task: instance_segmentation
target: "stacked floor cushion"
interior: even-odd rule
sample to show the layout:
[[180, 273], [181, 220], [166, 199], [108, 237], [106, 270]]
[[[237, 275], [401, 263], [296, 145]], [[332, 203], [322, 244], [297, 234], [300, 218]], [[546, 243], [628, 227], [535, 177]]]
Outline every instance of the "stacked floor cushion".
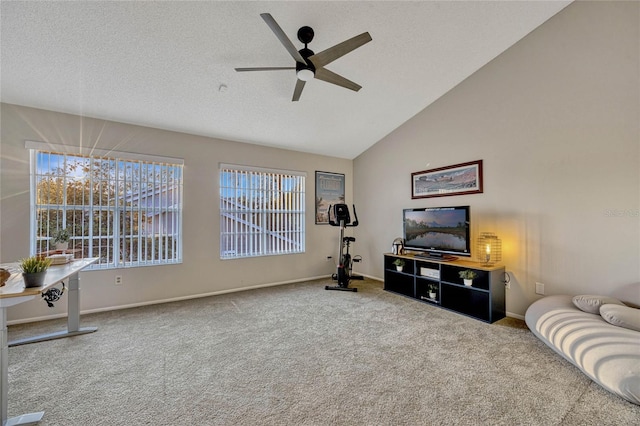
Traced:
[[557, 295], [545, 297], [533, 303], [528, 309], [525, 315], [526, 324], [535, 335], [559, 354], [572, 363], [594, 381], [609, 391], [633, 403], [640, 405], [640, 332], [635, 328], [640, 317], [640, 282], [625, 287], [610, 296], [584, 295]]

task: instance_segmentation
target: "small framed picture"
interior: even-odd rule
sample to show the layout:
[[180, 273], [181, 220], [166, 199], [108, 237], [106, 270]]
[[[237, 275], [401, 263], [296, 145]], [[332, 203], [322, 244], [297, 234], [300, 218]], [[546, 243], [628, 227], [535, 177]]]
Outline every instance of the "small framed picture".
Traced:
[[329, 224], [328, 209], [330, 205], [345, 203], [345, 174], [316, 171], [315, 178], [315, 224]]

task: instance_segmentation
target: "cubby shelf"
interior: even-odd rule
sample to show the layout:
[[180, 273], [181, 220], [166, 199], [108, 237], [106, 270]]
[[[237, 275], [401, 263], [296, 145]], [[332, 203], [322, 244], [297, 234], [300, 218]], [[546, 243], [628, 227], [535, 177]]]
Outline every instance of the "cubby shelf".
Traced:
[[[390, 292], [396, 293], [469, 316], [485, 322], [492, 323], [505, 317], [505, 268], [499, 265], [493, 266], [484, 266], [479, 263], [458, 259], [451, 261], [443, 261], [420, 258], [409, 254], [398, 255], [384, 254], [384, 289]], [[473, 270], [478, 275], [473, 281], [472, 286], [466, 286], [459, 276], [459, 272], [466, 269]], [[402, 271], [398, 271], [393, 263], [398, 258], [405, 259], [405, 264]], [[435, 285], [437, 289], [435, 299], [429, 297], [429, 285]]]

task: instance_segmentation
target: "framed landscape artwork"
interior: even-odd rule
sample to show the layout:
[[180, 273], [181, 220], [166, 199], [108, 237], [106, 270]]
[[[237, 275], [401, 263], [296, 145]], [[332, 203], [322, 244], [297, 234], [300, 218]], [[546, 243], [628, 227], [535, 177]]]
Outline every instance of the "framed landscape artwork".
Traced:
[[345, 203], [345, 174], [316, 171], [315, 178], [315, 186], [316, 190], [315, 197], [315, 224], [329, 224], [328, 207], [333, 204]]
[[417, 172], [411, 174], [412, 193], [412, 199], [435, 197], [459, 195], [478, 193], [483, 193], [482, 168], [482, 160], [478, 160], [434, 169]]

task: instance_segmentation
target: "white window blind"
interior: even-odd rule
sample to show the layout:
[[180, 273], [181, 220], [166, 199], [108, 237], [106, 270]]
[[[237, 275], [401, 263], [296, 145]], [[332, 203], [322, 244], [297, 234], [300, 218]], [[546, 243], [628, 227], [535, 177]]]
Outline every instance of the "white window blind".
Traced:
[[227, 259], [256, 256], [302, 253], [305, 249], [305, 187], [306, 173], [221, 164], [220, 169], [220, 259]]
[[80, 252], [83, 257], [99, 257], [96, 268], [126, 267], [178, 263], [182, 262], [182, 223], [183, 165], [164, 162], [143, 160], [141, 155], [130, 156], [124, 153], [121, 157], [112, 151], [109, 156], [73, 154], [31, 149], [31, 174], [32, 254], [54, 249], [52, 236], [57, 230], [67, 229], [71, 237], [68, 249]]

